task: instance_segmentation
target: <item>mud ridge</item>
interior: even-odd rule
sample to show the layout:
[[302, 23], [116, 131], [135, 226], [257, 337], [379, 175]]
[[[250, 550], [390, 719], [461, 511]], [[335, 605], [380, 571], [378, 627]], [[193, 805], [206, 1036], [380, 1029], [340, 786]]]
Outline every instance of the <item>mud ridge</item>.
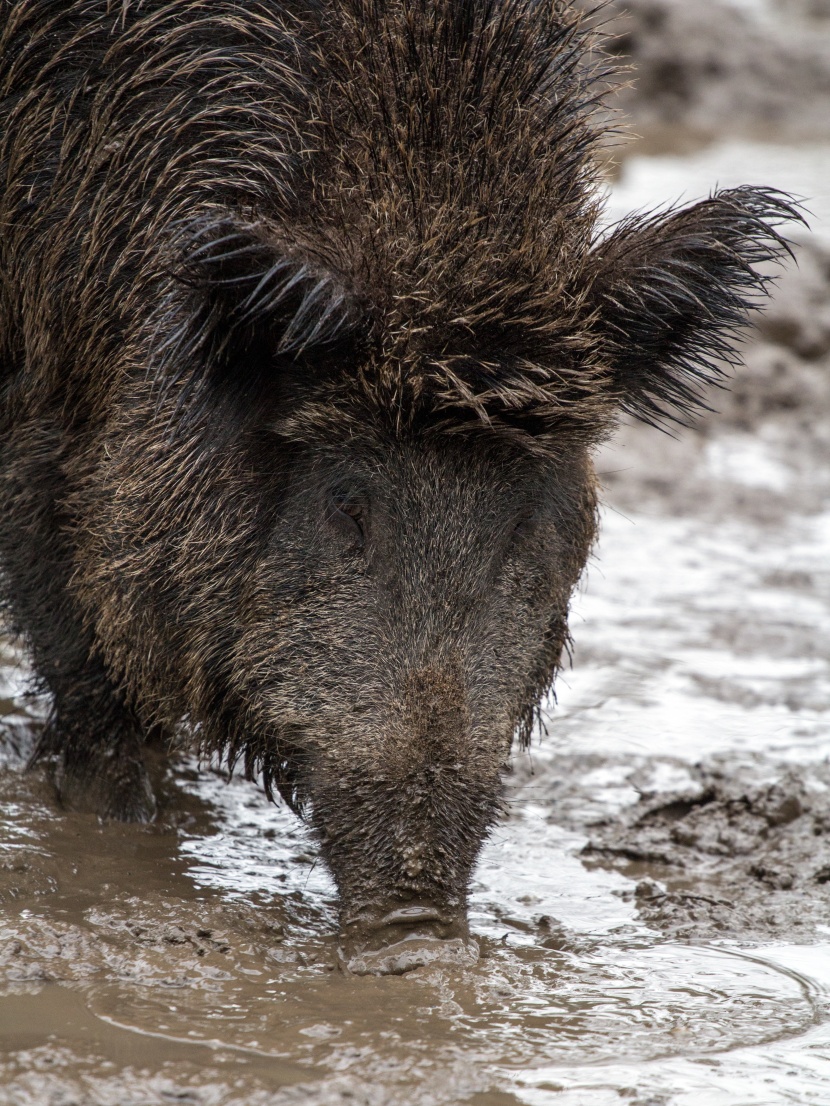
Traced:
[[709, 764], [696, 767], [698, 786], [691, 790], [645, 793], [633, 807], [590, 828], [590, 838], [582, 853], [587, 862], [610, 866], [638, 880], [635, 887], [622, 893], [635, 901], [640, 917], [649, 925], [674, 938], [708, 939], [725, 936], [742, 941], [769, 940], [784, 932], [801, 940], [815, 939], [824, 931], [830, 911], [830, 770], [825, 764], [809, 773], [788, 769], [771, 781], [754, 781], [755, 771], [733, 765]]

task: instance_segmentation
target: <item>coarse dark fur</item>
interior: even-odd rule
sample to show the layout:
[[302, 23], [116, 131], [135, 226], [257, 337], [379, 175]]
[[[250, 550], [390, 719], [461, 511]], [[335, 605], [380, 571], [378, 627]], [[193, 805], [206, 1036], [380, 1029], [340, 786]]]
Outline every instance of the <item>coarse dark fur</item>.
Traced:
[[653, 422], [687, 416], [733, 356], [736, 332], [767, 287], [760, 266], [785, 248], [775, 226], [795, 214], [784, 195], [760, 188], [725, 190], [690, 208], [634, 218], [603, 234], [594, 111], [607, 79], [591, 20], [555, 0], [0, 0], [0, 550], [7, 622], [25, 641], [54, 708], [38, 752], [55, 760], [61, 797], [118, 818], [151, 816], [142, 745], [154, 729], [184, 728], [203, 751], [239, 761], [310, 819], [341, 893], [345, 919], [416, 901], [447, 917], [463, 916], [470, 871], [501, 804], [502, 771], [515, 735], [526, 742], [567, 643], [567, 607], [594, 538], [596, 491], [590, 453], [625, 410]]

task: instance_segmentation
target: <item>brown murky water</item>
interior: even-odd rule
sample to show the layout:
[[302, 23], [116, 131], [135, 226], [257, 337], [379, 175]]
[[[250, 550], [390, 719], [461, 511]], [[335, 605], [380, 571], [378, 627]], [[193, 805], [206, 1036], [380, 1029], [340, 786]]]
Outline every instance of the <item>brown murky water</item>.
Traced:
[[[509, 818], [487, 846], [473, 888], [471, 922], [483, 955], [474, 968], [421, 968], [402, 977], [350, 978], [335, 968], [333, 888], [300, 824], [251, 785], [184, 761], [162, 775], [161, 818], [150, 828], [109, 825], [56, 808], [43, 776], [22, 770], [40, 719], [38, 704], [25, 703], [22, 661], [5, 645], [0, 653], [0, 1106], [141, 1106], [166, 1102], [221, 1106], [305, 1103], [573, 1106], [772, 1106], [830, 1102], [830, 493], [824, 459], [799, 449], [792, 429], [750, 434], [724, 429], [677, 444], [629, 435], [601, 458], [611, 486], [601, 545], [573, 611], [576, 664], [561, 682], [547, 735], [514, 765]], [[711, 148], [687, 158], [638, 159], [627, 165], [613, 201], [619, 208], [647, 205], [656, 180], [663, 198], [673, 193], [667, 182], [724, 180], [749, 155], [734, 143], [718, 164]], [[769, 180], [780, 183], [773, 169], [783, 158], [830, 216], [825, 155], [768, 148]]]

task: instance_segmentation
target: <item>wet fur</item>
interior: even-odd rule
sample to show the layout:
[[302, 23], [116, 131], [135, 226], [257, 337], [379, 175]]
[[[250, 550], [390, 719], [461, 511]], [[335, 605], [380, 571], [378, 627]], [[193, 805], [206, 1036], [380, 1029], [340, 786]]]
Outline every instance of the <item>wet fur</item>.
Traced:
[[[608, 81], [595, 29], [569, 5], [553, 0], [370, 0], [236, 4], [219, 0], [0, 0], [0, 548], [8, 625], [24, 639], [54, 708], [38, 753], [57, 759], [61, 795], [114, 818], [152, 815], [141, 748], [151, 730], [183, 728], [203, 752], [225, 754], [309, 815], [349, 910], [383, 897], [423, 896], [460, 908], [479, 847], [500, 809], [502, 770], [515, 734], [526, 741], [567, 643], [567, 605], [594, 538], [596, 494], [589, 455], [625, 409], [651, 422], [688, 418], [729, 365], [746, 312], [767, 293], [763, 264], [786, 248], [775, 227], [795, 214], [786, 197], [769, 189], [730, 189], [690, 208], [633, 218], [601, 232], [595, 107]], [[326, 503], [339, 483], [373, 506], [366, 551], [356, 552]]]

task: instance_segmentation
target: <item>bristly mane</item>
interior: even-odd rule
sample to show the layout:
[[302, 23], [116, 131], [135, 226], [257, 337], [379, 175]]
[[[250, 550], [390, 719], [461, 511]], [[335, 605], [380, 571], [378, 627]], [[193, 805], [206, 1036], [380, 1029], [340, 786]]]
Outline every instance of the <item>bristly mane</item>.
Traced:
[[425, 402], [441, 409], [472, 409], [485, 420], [500, 412], [534, 411], [536, 417], [579, 411], [582, 418], [591, 419], [591, 385], [585, 372], [593, 340], [585, 325], [592, 309], [577, 278], [579, 264], [589, 248], [599, 207], [595, 151], [599, 138], [590, 121], [605, 78], [591, 24], [571, 6], [556, 0], [349, 0], [334, 9], [320, 56], [320, 68], [331, 76], [323, 84], [318, 110], [323, 121], [318, 213], [344, 245], [343, 261], [359, 259], [353, 282], [365, 282], [372, 307], [372, 384], [382, 405], [395, 404], [414, 410]]
[[335, 11], [321, 62], [331, 76], [322, 87], [319, 109], [324, 121], [320, 168], [315, 171], [321, 211], [334, 221], [333, 232], [348, 235], [347, 256], [357, 257], [374, 287], [383, 355], [407, 357], [413, 344], [441, 354], [435, 343], [457, 352], [491, 350], [498, 339], [522, 345], [529, 329], [534, 341], [563, 327], [539, 302], [542, 282], [564, 288], [570, 279], [569, 260], [589, 241], [597, 207], [597, 173], [593, 156], [597, 138], [589, 123], [599, 74], [589, 65], [591, 33], [575, 10], [556, 0], [478, 0], [348, 0]]

